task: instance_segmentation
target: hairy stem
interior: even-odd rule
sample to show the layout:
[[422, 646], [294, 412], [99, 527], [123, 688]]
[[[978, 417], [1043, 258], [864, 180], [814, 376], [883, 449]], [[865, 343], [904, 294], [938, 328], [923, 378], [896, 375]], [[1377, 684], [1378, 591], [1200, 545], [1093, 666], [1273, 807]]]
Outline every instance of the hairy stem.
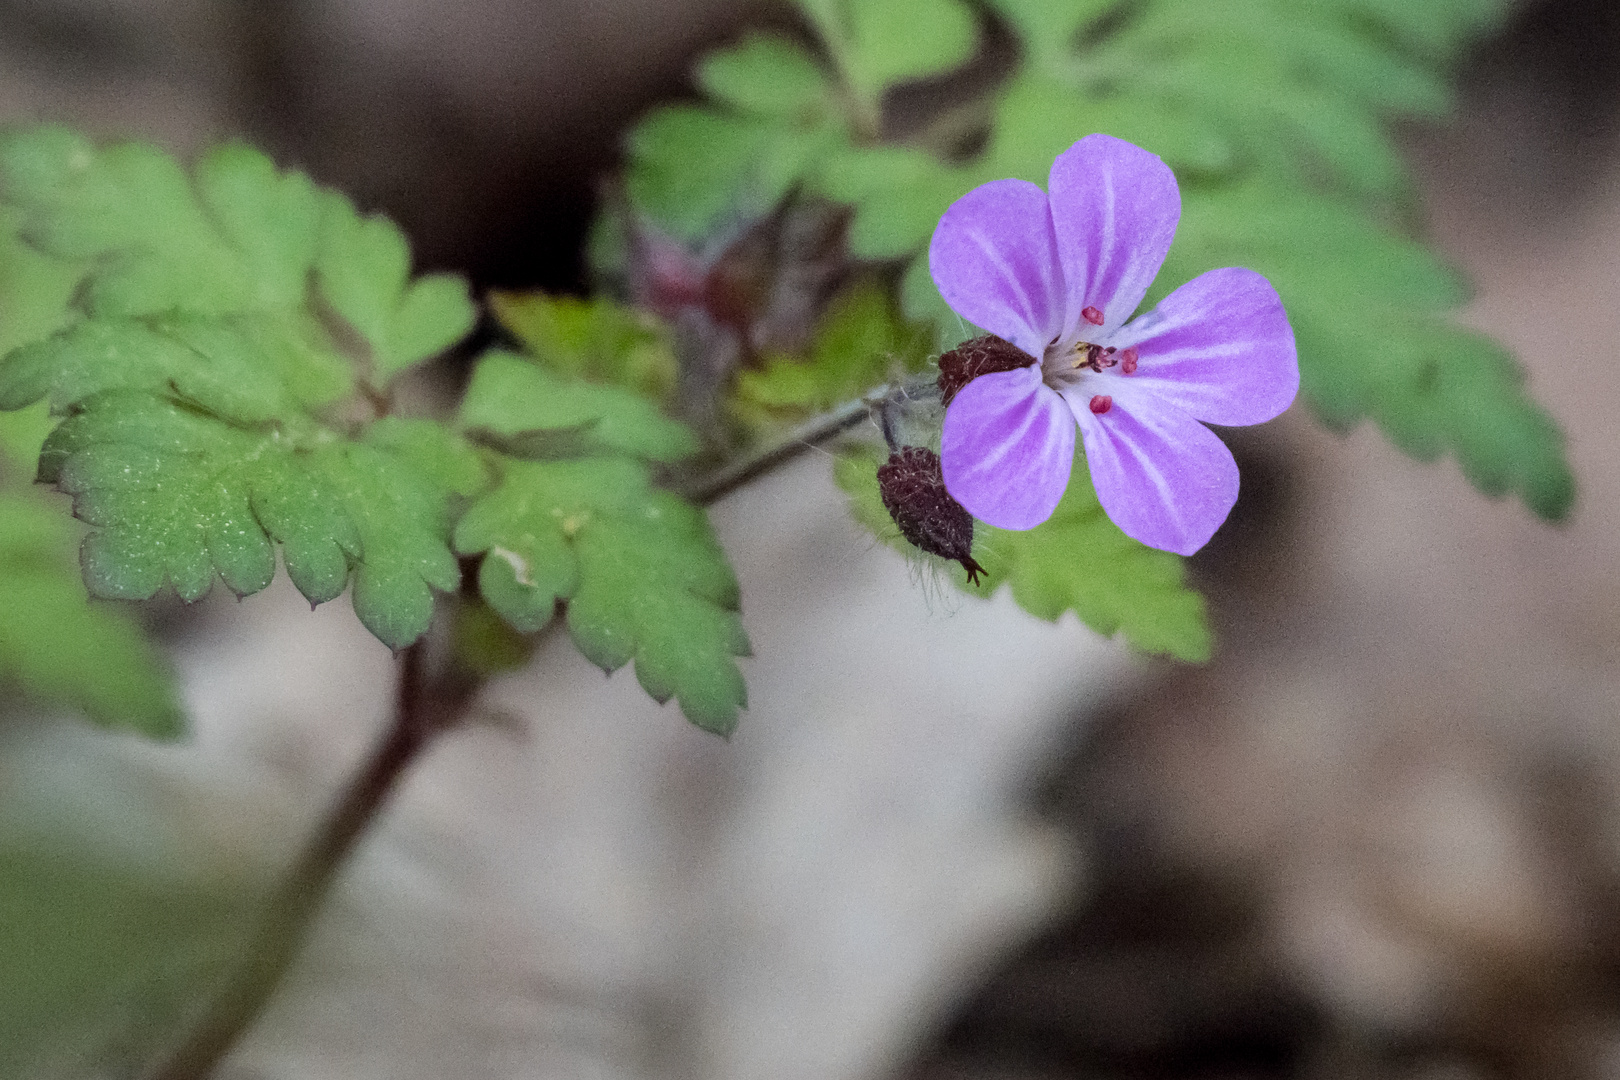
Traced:
[[[889, 405], [911, 400], [920, 400], [937, 395], [936, 379], [926, 378], [891, 387], [846, 403], [804, 422], [779, 441], [721, 467], [682, 489], [680, 494], [701, 505], [712, 504], [753, 480], [854, 428]], [[879, 419], [887, 437], [890, 433], [888, 425]]]
[[146, 1074], [146, 1080], [204, 1080], [258, 1017], [306, 939], [311, 924], [345, 861], [377, 816], [408, 767], [440, 733], [455, 723], [455, 714], [440, 709], [459, 704], [434, 691], [427, 676], [423, 642], [404, 650], [395, 714], [386, 733], [325, 815], [295, 864], [265, 904], [259, 922], [248, 941], [240, 963], [187, 1036], [160, 1065]]

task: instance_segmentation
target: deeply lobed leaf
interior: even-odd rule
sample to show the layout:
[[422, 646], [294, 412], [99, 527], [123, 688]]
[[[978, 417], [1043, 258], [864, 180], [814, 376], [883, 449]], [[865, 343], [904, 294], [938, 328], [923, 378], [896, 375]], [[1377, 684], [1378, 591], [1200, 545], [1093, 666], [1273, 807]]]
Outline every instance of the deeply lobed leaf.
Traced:
[[[333, 599], [353, 580], [356, 612], [377, 637], [396, 649], [416, 639], [428, 625], [433, 591], [457, 588], [460, 569], [448, 545], [454, 501], [488, 482], [475, 452], [457, 435], [427, 421], [374, 420], [392, 376], [452, 344], [470, 329], [475, 313], [462, 281], [441, 275], [411, 280], [409, 250], [398, 228], [243, 146], [225, 146], [204, 155], [191, 175], [161, 151], [135, 143], [99, 148], [60, 128], [34, 128], [0, 135], [0, 304], [14, 296], [32, 311], [0, 360], [0, 409], [19, 409], [42, 399], [68, 417], [46, 442], [39, 475], [74, 496], [75, 512], [93, 527], [81, 551], [85, 581], [96, 596], [141, 600], [168, 586], [188, 601], [208, 592], [216, 578], [241, 595], [262, 589], [273, 578], [278, 543], [291, 579], [313, 603]], [[13, 265], [47, 269], [33, 295], [8, 285]]]
[[459, 568], [448, 547], [451, 489], [383, 437], [377, 443], [336, 438], [314, 428], [301, 437], [278, 427], [256, 430], [237, 427], [181, 401], [130, 391], [114, 391], [89, 399], [49, 437], [41, 457], [40, 477], [74, 496], [74, 513], [95, 529], [85, 541], [82, 558], [85, 580], [94, 595], [118, 599], [148, 599], [167, 585], [185, 600], [199, 599], [218, 579], [241, 596], [268, 586], [276, 568], [272, 542], [281, 543], [289, 578], [314, 604], [340, 595], [354, 569], [354, 607], [361, 621], [386, 644], [399, 649], [421, 636], [432, 614], [432, 589], [451, 591], [459, 583]]
[[36, 456], [45, 429], [32, 414], [0, 415], [0, 685], [35, 702], [74, 709], [105, 725], [130, 728], [156, 738], [179, 735], [183, 722], [170, 670], [129, 613], [110, 605], [89, 605], [73, 553], [79, 538], [63, 507], [28, 487], [22, 464]]
[[[470, 330], [475, 314], [463, 282], [438, 274], [411, 282], [408, 246], [396, 227], [382, 217], [362, 217], [344, 196], [318, 189], [301, 173], [277, 170], [263, 154], [241, 145], [225, 145], [204, 155], [190, 178], [174, 159], [150, 146], [128, 142], [101, 149], [64, 128], [17, 129], [0, 136], [0, 200], [15, 217], [20, 234], [44, 255], [77, 262], [82, 279], [77, 294], [82, 314], [95, 321], [273, 316], [284, 322], [337, 316], [362, 346], [363, 356], [380, 386], [401, 369], [441, 351]], [[341, 355], [337, 339], [328, 339], [323, 347]]]
[[660, 703], [676, 697], [688, 719], [709, 730], [729, 735], [747, 696], [735, 659], [750, 652], [738, 615], [738, 586], [701, 510], [677, 497], [651, 488], [644, 465], [624, 457], [590, 457], [566, 461], [505, 461], [500, 485], [474, 503], [456, 527], [455, 546], [464, 555], [483, 554], [478, 581], [483, 598], [515, 628], [530, 633], [550, 623], [560, 602], [567, 602], [567, 626], [578, 649], [608, 672], [633, 661], [638, 681]]

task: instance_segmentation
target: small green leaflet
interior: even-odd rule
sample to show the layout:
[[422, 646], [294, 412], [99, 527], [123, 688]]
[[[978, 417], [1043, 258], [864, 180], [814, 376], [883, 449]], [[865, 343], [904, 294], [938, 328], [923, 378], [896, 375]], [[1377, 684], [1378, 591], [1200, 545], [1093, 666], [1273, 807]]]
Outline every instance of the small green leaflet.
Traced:
[[1020, 39], [1028, 47], [1039, 64], [1047, 66], [1061, 66], [1066, 63], [1078, 44], [1077, 39], [1082, 30], [1116, 8], [1121, 0], [990, 0], [991, 6], [1010, 23]]
[[940, 0], [922, 5], [914, 0], [801, 0], [801, 5], [837, 63], [851, 92], [875, 114], [882, 93], [893, 85], [945, 73], [964, 64], [972, 55], [977, 43], [977, 23], [970, 9], [958, 0]]
[[34, 128], [0, 135], [0, 218], [27, 246], [0, 244], [0, 304], [18, 293], [8, 285], [31, 260], [60, 268], [45, 282], [72, 280], [29, 301], [33, 333], [14, 335], [0, 364], [0, 409], [22, 409], [44, 399], [66, 419], [47, 440], [39, 475], [74, 496], [75, 512], [93, 527], [81, 552], [85, 581], [96, 596], [143, 600], [167, 586], [191, 601], [220, 581], [241, 595], [261, 590], [273, 577], [278, 542], [291, 579], [313, 603], [333, 599], [353, 580], [355, 611], [377, 637], [396, 649], [420, 637], [432, 613], [432, 591], [457, 588], [460, 568], [448, 545], [455, 501], [488, 483], [475, 451], [459, 436], [428, 421], [375, 420], [393, 376], [453, 344], [471, 327], [475, 312], [461, 280], [441, 275], [409, 280], [409, 249], [395, 227], [240, 145], [204, 154], [191, 175], [154, 147], [127, 143], [100, 149], [62, 128]]
[[918, 551], [902, 538], [882, 502], [875, 474], [882, 459], [874, 450], [860, 449], [842, 453], [835, 467], [835, 479], [849, 497], [853, 516], [878, 538], [906, 554], [938, 563], [963, 590], [987, 598], [1005, 582], [1021, 608], [1051, 622], [1070, 609], [1090, 628], [1103, 635], [1121, 634], [1134, 648], [1191, 662], [1208, 661], [1213, 643], [1203, 598], [1186, 586], [1183, 559], [1173, 554], [1148, 548], [1122, 534], [1099, 506], [1079, 453], [1068, 489], [1052, 518], [1035, 529], [1018, 532], [999, 530], [976, 521], [973, 556], [987, 571], [978, 587], [967, 584], [959, 567]]
[[678, 240], [696, 246], [730, 224], [761, 216], [773, 208], [808, 171], [839, 146], [843, 136], [834, 124], [814, 116], [786, 124], [778, 119], [714, 112], [684, 105], [656, 110], [631, 133], [626, 151], [635, 164], [626, 179], [627, 193], [635, 209]]
[[24, 242], [18, 234], [23, 215], [13, 208], [0, 205], [0, 355], [27, 343], [45, 338], [67, 323], [71, 317], [70, 305], [85, 271], [77, 261], [59, 259], [43, 254]]
[[798, 44], [781, 37], [756, 33], [747, 36], [736, 46], [710, 54], [698, 67], [697, 83], [710, 97], [741, 112], [791, 120], [815, 120], [836, 110], [834, 90], [818, 62]]
[[[566, 377], [556, 369], [586, 363], [586, 355], [565, 351], [551, 363], [498, 351], [481, 357], [462, 405], [460, 421], [500, 477], [497, 485], [474, 502], [455, 527], [454, 547], [461, 556], [482, 555], [477, 578], [484, 601], [519, 634], [533, 633], [549, 625], [562, 604], [573, 642], [588, 659], [610, 672], [633, 660], [641, 685], [660, 703], [675, 697], [689, 720], [720, 735], [732, 732], [747, 695], [735, 658], [750, 651], [738, 614], [738, 584], [700, 508], [652, 485], [648, 462], [674, 462], [696, 451], [697, 441], [686, 427], [661, 415], [650, 400], [621, 387]], [[616, 309], [562, 309], [562, 316], [592, 330], [576, 343], [633, 351], [648, 344], [641, 334], [599, 332], [623, 327]], [[627, 371], [627, 357], [592, 353], [590, 365], [611, 374]], [[528, 312], [552, 319], [560, 311], [548, 300]]]
[[88, 603], [74, 555], [76, 532], [63, 509], [36, 491], [0, 489], [0, 685], [18, 689], [35, 701], [72, 708], [107, 726], [131, 728], [152, 737], [171, 738], [181, 734], [183, 721], [169, 670], [136, 621], [125, 610]]
[[666, 401], [674, 390], [678, 368], [669, 329], [653, 316], [607, 298], [582, 299], [533, 293], [493, 292], [489, 297], [490, 309], [501, 325], [521, 342], [527, 355], [561, 375], [623, 386], [655, 401]]
[[608, 672], [634, 661], [637, 678], [649, 694], [662, 703], [674, 696], [692, 723], [726, 736], [736, 727], [738, 710], [746, 705], [746, 689], [734, 658], [750, 654], [739, 616], [738, 584], [700, 509], [667, 492], [652, 489], [644, 465], [625, 457], [591, 457], [564, 461], [504, 461], [500, 485], [473, 504], [456, 527], [455, 547], [463, 555], [483, 554], [478, 581], [484, 599], [516, 629], [530, 633], [550, 623], [560, 601], [567, 601], [567, 624], [574, 643], [587, 658]]
[[475, 437], [511, 455], [522, 458], [576, 456], [593, 452], [618, 452], [653, 461], [675, 462], [698, 450], [697, 440], [685, 426], [664, 416], [650, 400], [614, 387], [561, 376], [517, 354], [495, 351], [479, 360], [461, 408], [462, 422]]
[[945, 208], [976, 184], [972, 172], [948, 165], [928, 153], [908, 147], [869, 147], [844, 145], [824, 159], [816, 176], [806, 178], [817, 194], [858, 208], [847, 237], [850, 254], [857, 259], [886, 260], [908, 257], [926, 243]]
[[873, 282], [860, 282], [835, 299], [823, 317], [809, 354], [803, 358], [772, 356], [762, 370], [741, 372], [733, 406], [747, 419], [761, 423], [774, 416], [795, 416], [832, 407], [867, 393], [874, 387], [926, 367], [932, 341], [926, 327], [902, 321], [886, 291]]
[[[940, 162], [939, 158], [915, 148], [875, 145], [860, 133], [863, 107], [839, 89], [801, 47], [784, 39], [755, 35], [734, 48], [713, 53], [699, 70], [699, 82], [723, 107], [714, 110], [681, 106], [655, 111], [631, 133], [627, 150], [632, 163], [626, 181], [631, 204], [638, 213], [688, 245], [699, 246], [726, 227], [764, 215], [800, 184], [806, 193], [861, 207], [849, 232], [850, 253], [862, 259], [890, 259], [909, 255], [928, 238], [940, 211], [975, 183], [972, 172]], [[852, 5], [868, 14], [886, 5]]]
[[476, 315], [463, 280], [450, 274], [429, 274], [411, 281], [409, 245], [395, 225], [381, 216], [362, 217], [347, 197], [331, 191], [322, 193], [321, 241], [315, 271], [320, 294], [370, 345], [370, 361], [382, 384], [401, 371], [450, 347], [472, 328]]

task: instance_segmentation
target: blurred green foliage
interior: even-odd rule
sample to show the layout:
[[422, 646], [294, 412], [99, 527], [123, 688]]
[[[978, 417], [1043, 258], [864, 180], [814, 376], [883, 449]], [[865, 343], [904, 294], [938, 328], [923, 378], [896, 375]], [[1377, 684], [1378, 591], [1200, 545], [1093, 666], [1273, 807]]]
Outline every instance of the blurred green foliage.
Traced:
[[903, 320], [886, 290], [864, 280], [833, 299], [823, 315], [811, 345], [804, 356], [770, 355], [760, 368], [741, 371], [735, 388], [733, 408], [759, 427], [784, 416], [792, 417], [827, 409], [860, 396], [885, 383], [898, 381], [927, 367], [933, 341], [925, 326]]
[[[70, 519], [63, 501], [33, 487], [35, 464], [43, 441], [55, 422], [42, 405], [0, 415], [0, 689], [20, 691], [31, 705], [69, 708], [107, 726], [129, 727], [155, 737], [172, 737], [180, 732], [183, 722], [168, 666], [130, 612], [109, 604], [91, 604], [80, 580], [76, 552], [82, 532]], [[69, 301], [78, 276], [77, 267], [33, 251], [18, 238], [16, 216], [0, 212], [0, 350], [49, 334], [66, 320]]]
[[[178, 882], [161, 868], [134, 865], [89, 850], [82, 836], [50, 835], [30, 838], [0, 837], [0, 1075], [55, 1080], [92, 1076], [130, 1076], [148, 1064], [241, 946], [251, 895], [240, 882]], [[11, 816], [27, 811], [9, 804]]]
[[[1404, 451], [1423, 460], [1450, 453], [1482, 493], [1517, 495], [1536, 514], [1555, 521], [1569, 512], [1575, 488], [1557, 426], [1524, 392], [1521, 371], [1501, 347], [1451, 322], [1464, 287], [1429, 251], [1391, 223], [1412, 219], [1412, 186], [1387, 126], [1395, 118], [1443, 118], [1452, 103], [1446, 69], [1463, 45], [1500, 20], [1503, 0], [1457, 0], [1420, 4], [1373, 0], [992, 0], [974, 10], [955, 0], [799, 0], [815, 42], [756, 34], [703, 60], [696, 80], [710, 101], [655, 111], [629, 136], [627, 189], [633, 219], [701, 252], [718, 237], [793, 200], [822, 197], [851, 207], [848, 256], [893, 267], [905, 316], [934, 328], [930, 348], [945, 348], [975, 333], [943, 303], [927, 271], [925, 246], [940, 215], [954, 199], [991, 178], [1018, 177], [1042, 184], [1055, 156], [1085, 134], [1106, 131], [1162, 155], [1181, 180], [1185, 207], [1178, 238], [1148, 303], [1210, 268], [1242, 264], [1269, 276], [1284, 300], [1299, 341], [1303, 396], [1326, 424], [1343, 429], [1369, 417]], [[1125, 625], [1108, 611], [1153, 609], [1163, 581], [1181, 580], [1152, 558], [1135, 585], [1055, 571], [1077, 540], [1072, 520], [1002, 542], [1025, 572], [1009, 572], [1015, 597], [1037, 615], [1074, 607], [1098, 628]], [[740, 374], [736, 395], [748, 417], [797, 403], [820, 405], [848, 396], [853, 369], [839, 349], [819, 349]], [[1175, 617], [1132, 638], [1146, 647], [1193, 657], [1209, 650], [1201, 619]], [[889, 90], [922, 78], [941, 90], [933, 110], [897, 109]], [[1017, 42], [1012, 60], [978, 59], [988, 26]], [[865, 314], [878, 338], [885, 318], [875, 307]]]
[[[173, 737], [182, 730], [182, 718], [167, 664], [129, 611], [89, 602], [74, 554], [81, 531], [69, 518], [64, 505], [20, 479], [19, 460], [6, 454], [0, 461], [0, 688], [20, 689], [32, 704], [71, 708], [105, 725], [131, 728], [155, 737]], [[16, 426], [0, 417], [0, 431]]]
[[[1017, 39], [1019, 58], [998, 80], [968, 74], [970, 14], [958, 0], [886, 0], [881, 4], [801, 0], [822, 55], [789, 38], [753, 36], [704, 60], [698, 80], [712, 104], [655, 111], [630, 137], [628, 189], [636, 215], [695, 247], [735, 222], [760, 216], [794, 191], [852, 205], [849, 250], [858, 259], [906, 260], [901, 295], [908, 316], [934, 324], [940, 348], [969, 335], [931, 287], [922, 250], [948, 203], [982, 181], [1011, 176], [1042, 183], [1054, 156], [1084, 134], [1100, 131], [1126, 138], [1165, 157], [1182, 181], [1186, 201], [1180, 236], [1150, 302], [1207, 269], [1236, 264], [1259, 270], [1278, 286], [1298, 334], [1305, 396], [1326, 422], [1342, 428], [1370, 416], [1404, 451], [1424, 459], [1452, 453], [1472, 483], [1488, 494], [1516, 493], [1537, 515], [1556, 520], [1572, 505], [1573, 485], [1557, 426], [1524, 394], [1518, 368], [1501, 349], [1450, 323], [1463, 292], [1454, 274], [1388, 223], [1410, 217], [1412, 187], [1386, 125], [1394, 118], [1443, 116], [1451, 104], [1445, 69], [1462, 44], [1500, 19], [1502, 0], [1453, 0], [1429, 5], [1368, 0], [996, 0], [982, 13]], [[898, 81], [951, 77], [990, 87], [894, 134], [869, 114]], [[812, 360], [803, 382], [826, 368]]]
[[835, 467], [835, 478], [848, 497], [853, 516], [883, 542], [913, 557], [935, 564], [964, 590], [986, 598], [1006, 583], [1020, 606], [1043, 619], [1054, 622], [1067, 610], [1101, 635], [1121, 635], [1133, 648], [1191, 662], [1208, 661], [1213, 644], [1203, 598], [1186, 584], [1184, 561], [1176, 555], [1148, 548], [1124, 535], [1100, 508], [1085, 468], [1083, 454], [1076, 454], [1073, 476], [1063, 499], [1051, 519], [1031, 531], [1008, 531], [977, 524], [972, 555], [985, 572], [977, 585], [969, 584], [956, 564], [916, 550], [900, 534], [883, 504], [875, 472], [885, 456], [868, 448], [842, 453]]
[[490, 309], [502, 326], [520, 341], [525, 351], [558, 374], [623, 386], [656, 401], [665, 401], [674, 391], [678, 370], [668, 329], [655, 317], [607, 298], [588, 299], [496, 291], [489, 296]]

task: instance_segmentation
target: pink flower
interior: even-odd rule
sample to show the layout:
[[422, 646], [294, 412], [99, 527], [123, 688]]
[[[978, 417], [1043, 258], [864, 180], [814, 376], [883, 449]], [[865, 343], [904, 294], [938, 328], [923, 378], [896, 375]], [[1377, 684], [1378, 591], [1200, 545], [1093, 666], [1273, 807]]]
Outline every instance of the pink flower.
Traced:
[[1227, 516], [1238, 495], [1239, 477], [1232, 455], [1205, 423], [1233, 426], [1261, 423], [1286, 410], [1300, 382], [1293, 334], [1280, 300], [1265, 277], [1244, 268], [1213, 269], [1173, 292], [1150, 312], [1131, 320], [1170, 248], [1181, 211], [1175, 176], [1158, 157], [1122, 140], [1099, 134], [1083, 138], [1055, 160], [1048, 191], [1013, 178], [981, 185], [950, 206], [937, 227], [930, 248], [930, 270], [943, 297], [962, 318], [1014, 344], [1030, 358], [1027, 366], [979, 375], [954, 394], [944, 420], [941, 453], [945, 486], [976, 518], [1006, 529], [1030, 529], [1049, 518], [1069, 483], [1077, 424], [1096, 493], [1104, 510], [1125, 533], [1150, 546], [1189, 555], [1203, 546]]

